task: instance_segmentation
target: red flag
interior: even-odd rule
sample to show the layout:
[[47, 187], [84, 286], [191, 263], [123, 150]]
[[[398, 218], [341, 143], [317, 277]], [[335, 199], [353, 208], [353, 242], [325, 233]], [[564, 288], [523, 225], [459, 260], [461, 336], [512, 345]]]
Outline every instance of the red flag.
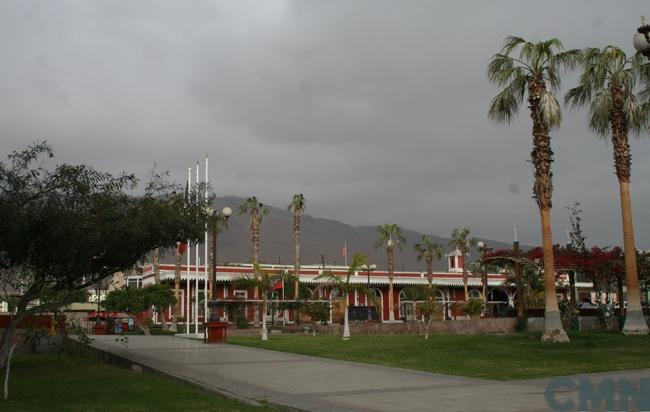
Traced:
[[275, 283], [273, 287], [274, 290], [279, 290], [283, 289], [283, 285], [281, 281], [279, 281]]
[[186, 250], [187, 249], [187, 245], [186, 243], [182, 241], [178, 241], [177, 244], [177, 250], [179, 254], [180, 255], [182, 256]]

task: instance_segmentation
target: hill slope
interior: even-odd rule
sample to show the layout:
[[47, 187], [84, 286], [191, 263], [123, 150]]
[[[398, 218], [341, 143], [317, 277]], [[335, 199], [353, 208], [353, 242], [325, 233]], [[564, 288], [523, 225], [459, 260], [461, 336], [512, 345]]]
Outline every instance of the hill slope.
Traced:
[[[324, 255], [325, 263], [342, 265], [344, 261], [340, 251], [347, 241], [349, 257], [357, 251], [369, 255], [369, 262], [377, 265], [379, 269], [386, 269], [385, 249], [374, 250], [373, 245], [377, 236], [375, 226], [361, 226], [357, 227], [333, 220], [317, 218], [306, 214], [302, 216], [301, 237], [301, 263], [305, 265], [321, 263], [321, 255]], [[293, 264], [292, 217], [291, 212], [266, 205], [270, 213], [263, 217], [260, 238], [260, 261], [266, 263]], [[250, 238], [248, 226], [248, 216], [239, 216], [237, 209], [244, 199], [232, 196], [216, 198], [215, 205], [218, 210], [227, 205], [233, 209], [233, 214], [229, 220], [229, 228], [219, 236], [218, 244], [219, 248], [218, 257], [219, 262], [250, 262]], [[418, 262], [413, 248], [415, 243], [420, 241], [422, 234], [411, 230], [405, 230], [406, 245], [402, 251], [395, 251], [395, 270], [410, 270], [414, 271], [425, 270], [425, 262]], [[492, 248], [508, 248], [512, 245], [487, 239], [482, 239]], [[441, 244], [448, 251], [449, 238], [432, 235], [433, 240]], [[435, 270], [447, 270], [446, 259], [434, 263]], [[171, 258], [168, 253], [163, 261], [169, 262]], [[474, 258], [478, 254], [473, 252]]]

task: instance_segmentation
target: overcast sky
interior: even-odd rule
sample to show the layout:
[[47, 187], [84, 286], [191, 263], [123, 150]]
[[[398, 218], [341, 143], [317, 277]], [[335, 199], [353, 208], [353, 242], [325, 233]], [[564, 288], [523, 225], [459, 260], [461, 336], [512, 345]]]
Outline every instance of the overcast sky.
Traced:
[[[182, 182], [189, 166], [209, 153], [211, 168], [209, 177], [218, 195], [257, 196], [262, 202], [284, 208], [294, 192], [306, 195], [307, 213], [356, 225], [395, 223], [409, 229], [445, 236], [455, 227], [466, 226], [476, 235], [510, 241], [515, 223], [522, 243], [540, 244], [538, 212], [531, 195], [530, 120], [525, 110], [511, 127], [494, 125], [485, 117], [490, 100], [498, 91], [484, 79], [487, 60], [500, 49], [504, 35], [518, 35], [533, 41], [558, 36], [568, 48], [615, 44], [632, 53], [631, 39], [643, 13], [650, 15], [648, 1], [475, 1], [191, 1], [0, 1], [0, 154], [5, 155], [40, 138], [54, 144], [59, 161], [90, 164], [98, 169], [146, 174], [154, 162]], [[551, 137], [554, 150], [554, 241], [565, 243], [569, 215], [564, 208], [576, 200], [582, 203], [588, 244], [622, 244], [617, 181], [613, 173], [611, 148], [585, 128], [585, 113], [564, 111], [565, 121]], [[634, 140], [633, 149], [632, 190], [637, 247], [650, 248], [650, 139]], [[566, 76], [564, 86], [573, 86], [575, 76]]]

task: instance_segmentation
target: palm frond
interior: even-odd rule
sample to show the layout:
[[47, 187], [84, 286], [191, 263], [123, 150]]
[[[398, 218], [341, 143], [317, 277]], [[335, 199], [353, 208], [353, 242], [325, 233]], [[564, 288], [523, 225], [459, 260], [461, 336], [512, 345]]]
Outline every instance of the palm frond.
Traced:
[[609, 113], [611, 112], [613, 105], [610, 93], [606, 90], [601, 90], [593, 98], [590, 106], [589, 115], [589, 128], [598, 135], [605, 138], [609, 133]]
[[581, 107], [587, 104], [591, 99], [591, 89], [583, 84], [580, 85], [568, 91], [565, 97], [565, 104], [569, 104], [571, 108], [576, 108]]
[[551, 50], [546, 65], [546, 75], [552, 90], [558, 90], [561, 84], [561, 80], [560, 73], [572, 70], [577, 66], [580, 60], [581, 52], [577, 49], [572, 49], [567, 51], [556, 54], [553, 54]]
[[546, 125], [551, 129], [559, 127], [562, 118], [561, 111], [559, 103], [554, 95], [550, 92], [546, 91], [540, 98], [538, 109], [541, 117]]
[[509, 83], [512, 77], [516, 74], [515, 70], [518, 66], [515, 65], [514, 60], [509, 56], [498, 53], [494, 55], [490, 60], [487, 67], [486, 75], [489, 81], [498, 85], [499, 86], [503, 86]]
[[510, 35], [505, 38], [501, 52], [502, 54], [509, 55], [512, 51], [514, 49], [521, 44], [526, 43], [526, 42], [523, 38], [516, 36], [514, 36]]
[[491, 101], [488, 113], [488, 118], [497, 122], [498, 123], [510, 123], [517, 114], [519, 109], [519, 106], [523, 100], [525, 94], [527, 81], [527, 76], [520, 70], [509, 85], [505, 88]]
[[641, 132], [647, 120], [642, 117], [644, 115], [642, 106], [637, 100], [635, 95], [631, 92], [627, 92], [623, 104], [626, 117], [625, 119], [628, 130], [637, 135]]

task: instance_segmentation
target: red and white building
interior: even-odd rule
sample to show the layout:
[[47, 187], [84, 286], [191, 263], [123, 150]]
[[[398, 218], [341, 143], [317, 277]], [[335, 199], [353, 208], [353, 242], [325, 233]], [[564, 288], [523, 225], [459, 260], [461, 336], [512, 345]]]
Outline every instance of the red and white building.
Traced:
[[[331, 302], [330, 309], [330, 321], [338, 322], [342, 317], [346, 297], [350, 306], [364, 307], [374, 306], [381, 322], [388, 321], [390, 308], [388, 303], [389, 281], [387, 272], [378, 270], [369, 272], [362, 270], [355, 272], [351, 279], [352, 283], [369, 285], [375, 296], [374, 303], [361, 292], [350, 292], [347, 296], [339, 291], [330, 287], [325, 280], [317, 278], [327, 271], [346, 277], [348, 268], [344, 266], [301, 266], [300, 283], [310, 289], [315, 299]], [[204, 299], [206, 288], [206, 266], [200, 265], [183, 265], [181, 269], [180, 296], [181, 318], [187, 319], [188, 313], [190, 324], [203, 323], [206, 305]], [[462, 309], [451, 304], [464, 301], [464, 293], [462, 273], [462, 257], [457, 250], [447, 255], [448, 268], [446, 272], [435, 271], [433, 275], [433, 282], [437, 291], [437, 300], [444, 305], [446, 318], [463, 317]], [[216, 274], [216, 299], [224, 301], [244, 299], [250, 303], [247, 315], [249, 322], [256, 318], [254, 311], [259, 310], [257, 319], [261, 319], [262, 313], [261, 305], [254, 305], [253, 291], [235, 288], [234, 281], [240, 278], [253, 275], [253, 268], [251, 264], [235, 264], [226, 266], [218, 266]], [[393, 308], [394, 320], [410, 320], [415, 317], [413, 301], [406, 301], [404, 291], [407, 287], [428, 285], [426, 272], [395, 271], [393, 278]], [[512, 306], [515, 296], [515, 288], [505, 284], [506, 276], [500, 273], [489, 273], [488, 278], [488, 304], [486, 312], [488, 316], [500, 314]], [[141, 267], [141, 275], [127, 277], [127, 285], [146, 287], [154, 283], [153, 267], [149, 265]], [[470, 274], [468, 284], [470, 297], [481, 297], [482, 286], [480, 276]], [[291, 311], [277, 311], [272, 314], [270, 308], [266, 314], [268, 318], [290, 323], [295, 322], [295, 313]], [[161, 264], [160, 269], [160, 277], [163, 282], [174, 283], [174, 264]], [[289, 265], [261, 265], [263, 270], [278, 272], [293, 272], [293, 267]], [[558, 283], [558, 295], [564, 298], [567, 293], [568, 281]], [[232, 322], [222, 308], [217, 310], [220, 317]], [[171, 306], [165, 312], [165, 317], [169, 320], [174, 310]], [[282, 291], [278, 290], [275, 299], [281, 299]], [[188, 303], [188, 294], [191, 298]]]

